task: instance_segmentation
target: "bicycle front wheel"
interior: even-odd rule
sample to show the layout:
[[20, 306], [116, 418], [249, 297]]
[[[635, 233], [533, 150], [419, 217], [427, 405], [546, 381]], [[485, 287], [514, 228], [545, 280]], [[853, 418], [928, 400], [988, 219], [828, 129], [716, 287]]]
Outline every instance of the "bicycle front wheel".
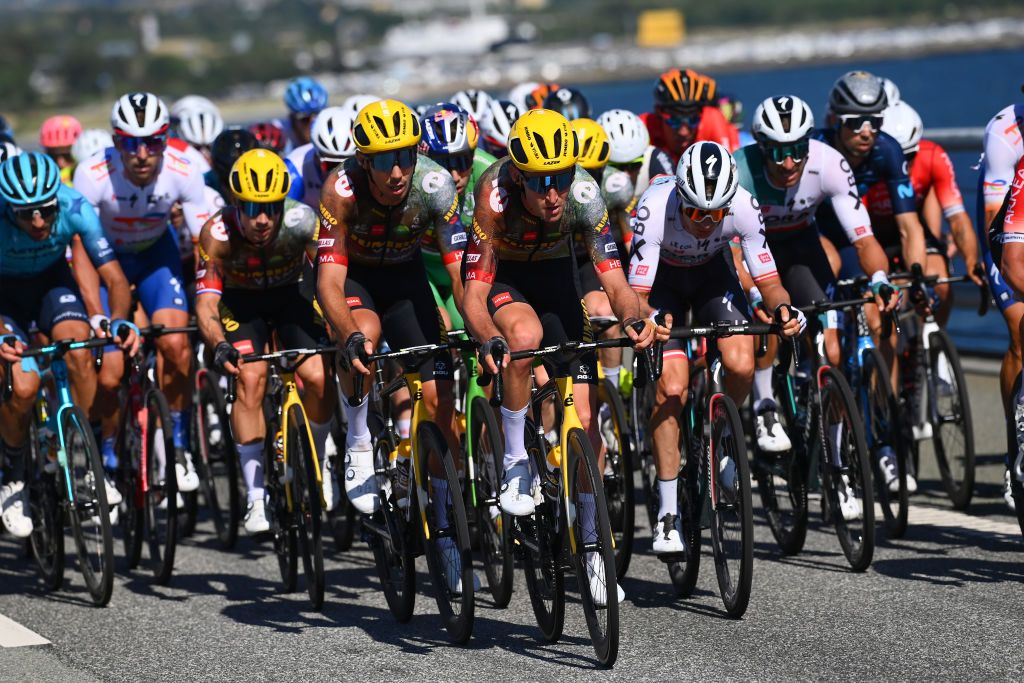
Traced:
[[625, 408], [616, 387], [606, 378], [599, 387], [599, 428], [606, 447], [603, 481], [614, 542], [617, 577], [621, 580], [627, 573], [631, 559], [635, 528], [635, 510], [632, 448]]
[[[861, 391], [862, 405], [872, 462], [875, 466], [876, 489], [887, 532], [891, 538], [901, 538], [906, 531], [908, 512], [907, 461], [896, 399], [891, 386], [888, 366], [878, 349], [870, 348], [864, 353], [861, 374]], [[888, 484], [881, 459], [886, 452], [895, 460], [897, 478], [892, 484]]]
[[606, 667], [611, 667], [617, 658], [619, 639], [619, 617], [618, 584], [615, 568], [615, 557], [606, 497], [596, 458], [587, 435], [581, 428], [574, 428], [568, 432], [566, 460], [569, 499], [574, 547], [570, 548], [587, 625], [598, 660]]
[[713, 481], [711, 507], [711, 541], [720, 593], [727, 612], [732, 618], [740, 618], [745, 612], [750, 599], [753, 565], [753, 530], [750, 479], [743, 429], [736, 406], [728, 396], [722, 395], [713, 400], [711, 411], [712, 427], [712, 461], [708, 470]]
[[[451, 639], [456, 643], [465, 643], [472, 635], [475, 608], [471, 548], [468, 526], [461, 487], [451, 453], [439, 428], [432, 422], [422, 422], [417, 427], [418, 464], [421, 480], [426, 479], [427, 499], [424, 504], [429, 538], [424, 538], [427, 559], [439, 612]], [[442, 471], [440, 476], [431, 474], [430, 463]]]
[[928, 374], [929, 396], [929, 416], [933, 429], [933, 444], [943, 484], [955, 510], [966, 509], [972, 498], [975, 473], [975, 453], [972, 421], [966, 381], [956, 347], [944, 330], [937, 330], [929, 336], [929, 361]]
[[471, 408], [470, 440], [476, 476], [476, 491], [477, 499], [475, 507], [476, 521], [480, 536], [480, 549], [491, 595], [497, 607], [505, 607], [510, 603], [513, 587], [513, 558], [510, 537], [511, 521], [509, 516], [502, 512], [497, 502], [500, 493], [503, 452], [501, 433], [491, 407], [486, 399], [478, 396], [472, 401]]
[[207, 371], [201, 371], [197, 378], [197, 399], [194, 403], [193, 453], [197, 454], [195, 463], [200, 480], [203, 497], [213, 522], [216, 534], [222, 548], [231, 550], [237, 542], [241, 507], [237, 456], [224, 397], [215, 375]]
[[159, 389], [151, 389], [146, 394], [147, 423], [145, 448], [147, 489], [144, 496], [144, 536], [147, 542], [154, 578], [158, 584], [168, 583], [172, 572], [176, 549], [179, 500], [174, 464], [173, 428], [166, 399]]
[[65, 474], [73, 477], [70, 488], [74, 498], [69, 503], [69, 514], [81, 571], [92, 600], [98, 607], [109, 603], [113, 586], [113, 544], [102, 460], [86, 415], [79, 407], [73, 406], [62, 412], [61, 427], [69, 467]]
[[310, 439], [305, 413], [299, 405], [292, 405], [287, 412], [287, 445], [288, 463], [292, 471], [290, 487], [292, 509], [290, 514], [296, 529], [299, 551], [301, 555], [308, 594], [314, 609], [319, 610], [324, 603], [324, 573], [321, 522], [321, 488], [316, 476], [318, 469], [315, 459], [315, 448]]
[[[391, 613], [399, 623], [406, 623], [411, 619], [415, 601], [415, 570], [412, 533], [401, 510], [395, 504], [394, 494], [381, 499], [381, 511], [375, 516], [382, 522], [386, 535], [370, 532], [369, 539], [382, 589]], [[385, 431], [374, 442], [374, 462], [380, 490], [394, 489], [392, 478], [396, 473], [390, 462], [390, 455], [396, 446], [390, 434]], [[418, 509], [415, 503], [415, 491], [410, 491], [409, 504], [412, 509]]]

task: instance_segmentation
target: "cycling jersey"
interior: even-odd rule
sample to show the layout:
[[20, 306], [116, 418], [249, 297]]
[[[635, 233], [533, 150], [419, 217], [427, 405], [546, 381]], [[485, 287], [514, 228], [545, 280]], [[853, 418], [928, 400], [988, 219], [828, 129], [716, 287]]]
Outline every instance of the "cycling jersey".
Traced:
[[[80, 193], [73, 189], [62, 185], [58, 190], [57, 197], [59, 210], [47, 238], [39, 241], [33, 239], [14, 223], [6, 204], [0, 202], [0, 276], [13, 278], [33, 276], [48, 271], [54, 264], [65, 261], [65, 253], [74, 236], [79, 236], [93, 265], [98, 268], [115, 259], [113, 250], [104, 235], [95, 210]], [[3, 291], [1, 295], [8, 297], [17, 297], [21, 293], [15, 289]]]
[[1018, 243], [1024, 242], [1024, 155], [1017, 163], [1014, 175], [1010, 181], [1008, 198], [1003, 226], [1003, 243], [1013, 242]]
[[293, 176], [288, 194], [290, 198], [315, 208], [318, 206], [324, 176], [316, 150], [310, 142], [294, 149], [285, 159], [289, 172]]
[[[701, 112], [701, 118], [693, 142], [704, 141], [716, 142], [723, 145], [731, 152], [736, 150], [739, 146], [739, 137], [737, 129], [728, 122], [720, 110], [713, 106], [704, 106]], [[663, 137], [663, 123], [660, 116], [657, 112], [646, 112], [639, 115], [648, 129], [651, 144], [667, 153], [673, 164], [677, 163], [684, 149], [673, 150], [668, 148]]]
[[[332, 215], [320, 202], [320, 235], [318, 255], [319, 263], [359, 264], [368, 266], [403, 263], [417, 258], [423, 233], [432, 227], [444, 263], [453, 263], [461, 260], [466, 238], [459, 216], [459, 200], [454, 181], [448, 171], [424, 155], [419, 155], [406, 197], [397, 205], [389, 206], [378, 203], [371, 195], [368, 177], [353, 157], [327, 177], [323, 191], [341, 199], [339, 216]], [[345, 225], [343, 239], [339, 239], [339, 220]]]
[[824, 200], [829, 200], [841, 227], [850, 243], [873, 234], [870, 219], [857, 191], [854, 176], [846, 159], [835, 149], [817, 140], [810, 140], [807, 160], [798, 183], [793, 187], [782, 189], [775, 187], [769, 180], [765, 169], [766, 161], [759, 145], [750, 145], [737, 150], [734, 156], [738, 169], [740, 185], [755, 197], [760, 207], [769, 240], [773, 242], [798, 236], [810, 229], [817, 235], [815, 213]]
[[738, 188], [725, 218], [707, 238], [699, 239], [684, 228], [681, 213], [681, 202], [674, 178], [667, 177], [655, 181], [641, 199], [632, 222], [634, 240], [629, 267], [629, 284], [638, 291], [651, 291], [660, 263], [681, 267], [695, 267], [707, 263], [728, 248], [731, 240], [739, 238], [744, 260], [755, 283], [777, 276], [776, 263], [768, 247], [763, 217], [756, 199], [742, 187]]
[[316, 245], [317, 221], [315, 211], [309, 206], [286, 198], [284, 212], [278, 233], [272, 242], [263, 247], [253, 246], [242, 234], [237, 208], [229, 207], [214, 215], [204, 227], [199, 244], [199, 259], [196, 269], [196, 294], [213, 293], [223, 295], [225, 289], [265, 290], [297, 283], [313, 257]]
[[168, 231], [168, 220], [172, 205], [176, 202], [181, 202], [186, 224], [195, 240], [209, 215], [204, 190], [203, 169], [169, 144], [164, 152], [161, 166], [152, 182], [143, 188], [128, 181], [120, 153], [115, 148], [108, 148], [103, 155], [95, 157], [77, 167], [74, 178], [75, 188], [98, 209], [105, 235], [118, 253], [140, 253], [153, 245]]
[[629, 227], [628, 218], [635, 208], [639, 198], [635, 191], [634, 185], [628, 173], [611, 168], [607, 168], [601, 180], [601, 194], [609, 214], [613, 218], [611, 225], [614, 239], [618, 245], [623, 245], [631, 241], [632, 233]]

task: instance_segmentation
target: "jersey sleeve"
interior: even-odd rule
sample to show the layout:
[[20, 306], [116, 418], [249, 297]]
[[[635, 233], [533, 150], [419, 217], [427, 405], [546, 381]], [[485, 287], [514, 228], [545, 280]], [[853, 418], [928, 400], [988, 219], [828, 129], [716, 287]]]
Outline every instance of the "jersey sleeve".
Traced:
[[622, 265], [611, 229], [607, 207], [597, 184], [589, 173], [577, 166], [575, 179], [570, 190], [570, 201], [567, 209], [575, 217], [574, 232], [581, 234], [592, 262], [600, 273], [621, 269]]
[[983, 195], [986, 209], [997, 209], [1001, 207], [1015, 172], [1019, 156], [1018, 151], [1007, 137], [1007, 132], [1016, 133], [1018, 141], [1020, 133], [1014, 130], [1018, 126], [1014, 117], [997, 116], [987, 126], [984, 137], [983, 176]]
[[916, 204], [915, 195], [912, 183], [909, 177], [909, 167], [899, 143], [893, 138], [884, 133], [880, 133], [876, 144], [881, 154], [881, 174], [884, 179], [889, 192], [894, 216], [907, 213], [916, 213]]
[[289, 174], [291, 178], [291, 184], [287, 196], [291, 199], [301, 202], [304, 192], [304, 184], [302, 175], [293, 162], [290, 156], [285, 162]]
[[844, 157], [830, 148], [820, 145], [824, 156], [821, 168], [821, 179], [823, 194], [830, 202], [835, 216], [851, 244], [873, 234], [868, 210], [858, 192], [855, 178], [850, 166]]
[[210, 294], [223, 295], [223, 268], [220, 254], [228, 243], [228, 237], [222, 213], [218, 212], [206, 224], [200, 234], [198, 250], [198, 258], [196, 262], [196, 296], [204, 294]]
[[318, 210], [319, 216], [319, 225], [317, 249], [317, 264], [331, 264], [348, 265], [346, 239], [345, 216], [334, 215], [340, 211], [328, 207], [338, 206], [337, 197], [341, 197], [346, 202], [352, 201], [353, 195], [351, 180], [342, 168], [328, 176], [323, 186]]
[[933, 148], [933, 156], [931, 160], [931, 169], [934, 188], [945, 217], [949, 217], [965, 211], [962, 195], [957, 183], [952, 162], [946, 151], [940, 146], [936, 144]]
[[462, 262], [466, 247], [467, 234], [461, 220], [459, 199], [456, 185], [450, 174], [442, 171], [429, 171], [423, 178], [423, 188], [430, 205], [431, 222], [436, 239], [439, 252], [445, 265]]
[[767, 243], [763, 214], [757, 201], [751, 194], [741, 189], [734, 198], [729, 218], [733, 223], [733, 229], [739, 238], [744, 263], [755, 284], [759, 284], [778, 275], [776, 263]]
[[197, 242], [201, 231], [205, 223], [210, 218], [211, 208], [207, 202], [205, 190], [205, 183], [201, 172], [196, 171], [190, 173], [185, 177], [180, 199], [186, 225], [191, 233], [193, 242]]
[[76, 166], [73, 178], [74, 187], [92, 206], [98, 206], [102, 196], [102, 190], [104, 182], [109, 177], [110, 171], [109, 162], [106, 155], [96, 155]]
[[667, 197], [656, 183], [643, 194], [631, 219], [631, 229], [634, 235], [631, 247], [628, 274], [628, 280], [631, 287], [637, 291], [649, 292], [653, 285], [660, 260], [661, 245], [664, 237]]
[[113, 249], [104, 235], [101, 223], [95, 208], [78, 192], [68, 189], [67, 191], [72, 194], [69, 213], [72, 221], [73, 233], [78, 235], [93, 266], [97, 268], [116, 260]]
[[1016, 166], [1015, 172], [1010, 182], [1009, 196], [1007, 202], [1003, 230], [1003, 242], [1024, 242], [1024, 158], [1023, 156]]

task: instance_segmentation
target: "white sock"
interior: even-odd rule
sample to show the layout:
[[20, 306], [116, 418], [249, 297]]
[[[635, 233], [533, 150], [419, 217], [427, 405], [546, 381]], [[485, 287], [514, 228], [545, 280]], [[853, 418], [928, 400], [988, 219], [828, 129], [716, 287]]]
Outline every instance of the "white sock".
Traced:
[[319, 460], [322, 464], [326, 451], [326, 445], [327, 439], [331, 432], [332, 420], [329, 420], [325, 423], [320, 424], [310, 419], [309, 424], [315, 449]]
[[524, 406], [520, 409], [513, 411], [502, 406], [501, 411], [503, 431], [505, 436], [505, 449], [503, 461], [504, 470], [508, 470], [514, 465], [527, 459], [525, 443], [525, 420], [528, 406]]
[[769, 400], [773, 400], [773, 393], [771, 384], [773, 368], [769, 367], [763, 369], [757, 368], [754, 372], [753, 390], [754, 406], [755, 413], [761, 408], [764, 401]]
[[604, 368], [605, 378], [609, 380], [613, 386], [617, 389], [619, 388], [620, 372], [621, 366], [608, 366]]
[[580, 522], [583, 538], [581, 539], [583, 543], [594, 542], [596, 539], [596, 503], [593, 493], [579, 493], [579, 500], [581, 508], [581, 518]]
[[432, 499], [436, 523], [438, 528], [447, 528], [449, 524], [448, 515], [448, 483], [446, 479], [435, 478], [430, 476], [432, 490], [433, 494]]
[[165, 479], [166, 475], [166, 458], [164, 434], [162, 427], [157, 427], [154, 432], [154, 437], [153, 441], [155, 453], [155, 458], [157, 469], [157, 473], [158, 479]]
[[248, 503], [257, 500], [264, 500], [264, 479], [262, 454], [264, 442], [260, 440], [249, 444], [237, 444], [236, 448], [248, 494]]
[[357, 446], [365, 448], [371, 445], [371, 436], [367, 425], [368, 401], [365, 396], [361, 403], [354, 407], [349, 404], [347, 399], [342, 401], [342, 407], [348, 426], [348, 432], [346, 438], [346, 447]]
[[399, 419], [395, 422], [397, 430], [400, 439], [408, 439], [410, 434], [411, 424], [411, 419]]
[[670, 480], [663, 480], [659, 478], [657, 482], [659, 497], [659, 507], [657, 517], [659, 520], [666, 514], [678, 515], [678, 479], [674, 478]]

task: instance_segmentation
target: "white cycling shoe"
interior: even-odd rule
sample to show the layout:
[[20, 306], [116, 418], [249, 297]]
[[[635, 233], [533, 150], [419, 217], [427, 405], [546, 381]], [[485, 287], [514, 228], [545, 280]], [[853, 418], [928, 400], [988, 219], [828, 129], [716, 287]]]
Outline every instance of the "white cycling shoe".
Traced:
[[27, 492], [24, 486], [24, 482], [10, 482], [0, 487], [0, 507], [3, 526], [14, 536], [18, 538], [25, 538], [31, 535], [33, 528], [32, 518], [26, 514], [28, 509], [27, 502]]
[[178, 489], [180, 492], [187, 493], [198, 490], [200, 483], [199, 478], [192, 461], [192, 457], [190, 453], [185, 450], [184, 455], [185, 463], [175, 462], [175, 469]]
[[266, 517], [265, 508], [265, 502], [262, 500], [256, 500], [248, 503], [247, 509], [243, 521], [243, 527], [247, 534], [253, 535], [268, 532], [270, 528], [270, 524]]
[[1011, 486], [1011, 475], [1009, 470], [1005, 470], [1004, 475], [1003, 498], [1011, 512], [1016, 512], [1016, 503]]
[[890, 446], [881, 447], [878, 453], [879, 467], [884, 477], [884, 483], [888, 490], [894, 493], [898, 492], [899, 484], [899, 478], [898, 465], [895, 453]]
[[[463, 590], [461, 557], [457, 549], [454, 539], [445, 537], [438, 541], [443, 572], [446, 578], [448, 591], [453, 594], [461, 594]], [[482, 585], [476, 572], [472, 572], [474, 591], [479, 591]]]
[[682, 553], [686, 550], [682, 538], [682, 529], [679, 515], [667, 513], [658, 521], [652, 532], [653, 539], [652, 550], [657, 555]]
[[845, 521], [853, 521], [859, 519], [862, 514], [861, 502], [856, 496], [852, 489], [851, 483], [848, 475], [843, 474], [841, 478], [841, 482], [838, 488], [838, 494], [840, 510], [842, 516]]
[[792, 445], [790, 440], [778, 418], [777, 406], [774, 401], [766, 401], [757, 412], [756, 421], [756, 437], [759, 450], [766, 453], [781, 453], [790, 450]]
[[[600, 555], [595, 552], [586, 553], [585, 568], [589, 583], [590, 594], [596, 607], [607, 607], [607, 585], [605, 575], [605, 565], [600, 559]], [[617, 601], [620, 605], [625, 599], [625, 592], [617, 582]]]
[[528, 516], [534, 514], [536, 503], [530, 489], [533, 479], [527, 461], [521, 461], [507, 470], [504, 474], [499, 497], [499, 501], [502, 511], [514, 516]]
[[348, 446], [345, 455], [345, 488], [347, 496], [352, 504], [360, 513], [371, 514], [379, 510], [379, 499], [373, 461], [373, 452], [369, 445], [363, 446]]

